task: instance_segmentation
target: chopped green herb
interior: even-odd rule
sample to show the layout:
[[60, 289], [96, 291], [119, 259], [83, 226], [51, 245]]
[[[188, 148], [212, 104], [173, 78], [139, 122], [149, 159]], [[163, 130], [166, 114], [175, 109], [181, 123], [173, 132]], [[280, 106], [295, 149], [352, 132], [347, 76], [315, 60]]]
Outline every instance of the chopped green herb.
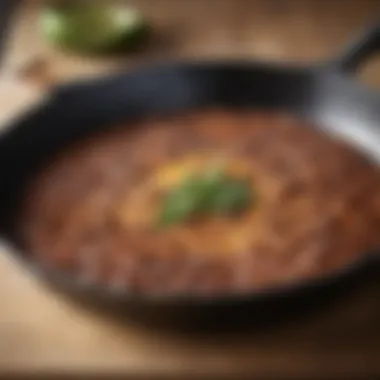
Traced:
[[186, 221], [195, 217], [204, 217], [210, 215], [230, 215], [242, 212], [252, 203], [252, 192], [250, 184], [246, 181], [227, 177], [224, 171], [219, 168], [212, 168], [198, 175], [190, 176], [167, 194], [164, 199], [163, 206], [157, 223], [161, 226], [167, 226]]

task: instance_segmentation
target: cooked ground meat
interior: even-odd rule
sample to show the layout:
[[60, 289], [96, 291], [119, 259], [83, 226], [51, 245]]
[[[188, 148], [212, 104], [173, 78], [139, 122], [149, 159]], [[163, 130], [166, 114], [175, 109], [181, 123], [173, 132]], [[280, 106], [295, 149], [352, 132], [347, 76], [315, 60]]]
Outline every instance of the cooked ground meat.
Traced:
[[[380, 244], [380, 178], [378, 169], [352, 148], [323, 134], [303, 121], [282, 115], [262, 112], [213, 109], [142, 121], [133, 125], [128, 123], [78, 142], [61, 153], [29, 186], [20, 217], [20, 229], [26, 246], [36, 259], [86, 280], [135, 292], [217, 292], [248, 291], [271, 287], [323, 275], [352, 263]], [[239, 216], [214, 215], [176, 224], [164, 229], [152, 229], [152, 223], [162, 202], [162, 194], [189, 172], [194, 173], [215, 160], [223, 160], [229, 173], [249, 179], [256, 200]]]

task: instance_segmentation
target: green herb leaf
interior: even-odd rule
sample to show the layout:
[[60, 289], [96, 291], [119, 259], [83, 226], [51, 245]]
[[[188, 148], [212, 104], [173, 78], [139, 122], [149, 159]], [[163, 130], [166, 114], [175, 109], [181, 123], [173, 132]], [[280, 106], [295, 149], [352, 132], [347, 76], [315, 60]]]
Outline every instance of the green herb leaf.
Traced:
[[163, 207], [158, 222], [160, 226], [167, 226], [188, 220], [195, 217], [203, 217], [211, 215], [229, 215], [241, 212], [251, 204], [252, 192], [250, 184], [246, 181], [228, 178], [223, 170], [213, 168], [199, 175], [186, 178], [179, 186], [171, 190], [166, 196], [163, 203]]
[[148, 29], [148, 24], [145, 18], [136, 8], [125, 6], [114, 6], [97, 1], [91, 2], [83, 2], [79, 1], [61, 5], [53, 2], [42, 10], [40, 19], [42, 31], [46, 39], [54, 45], [76, 51], [82, 53], [90, 53], [114, 51], [135, 48], [137, 43], [142, 40], [147, 35]]
[[222, 214], [229, 214], [236, 213], [244, 211], [244, 210], [251, 201], [251, 190], [248, 184], [242, 181], [238, 181], [226, 181], [219, 189], [219, 191], [215, 192], [212, 199], [212, 209], [215, 213]]
[[199, 207], [200, 201], [203, 192], [202, 187], [202, 183], [199, 179], [191, 177], [186, 179], [180, 186], [174, 189], [165, 197], [162, 211], [159, 220], [159, 225], [170, 225], [183, 220], [187, 219], [196, 212]]

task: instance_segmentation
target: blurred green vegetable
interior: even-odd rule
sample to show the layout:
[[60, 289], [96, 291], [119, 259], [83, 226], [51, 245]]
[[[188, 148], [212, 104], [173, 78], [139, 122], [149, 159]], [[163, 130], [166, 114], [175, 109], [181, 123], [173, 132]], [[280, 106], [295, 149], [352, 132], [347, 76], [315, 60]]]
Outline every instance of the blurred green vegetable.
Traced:
[[46, 40], [56, 46], [82, 53], [102, 53], [128, 51], [136, 49], [144, 42], [149, 33], [150, 28], [148, 23], [144, 16], [135, 8], [124, 6], [113, 6], [104, 2], [100, 3], [96, 1], [90, 2], [75, 1], [77, 2], [54, 2], [44, 8], [41, 14], [41, 28]]
[[242, 212], [252, 203], [252, 190], [250, 184], [246, 181], [227, 177], [221, 169], [210, 169], [200, 174], [185, 178], [179, 186], [171, 190], [165, 197], [158, 222], [160, 226], [167, 226], [188, 220], [198, 216], [217, 215], [230, 215]]

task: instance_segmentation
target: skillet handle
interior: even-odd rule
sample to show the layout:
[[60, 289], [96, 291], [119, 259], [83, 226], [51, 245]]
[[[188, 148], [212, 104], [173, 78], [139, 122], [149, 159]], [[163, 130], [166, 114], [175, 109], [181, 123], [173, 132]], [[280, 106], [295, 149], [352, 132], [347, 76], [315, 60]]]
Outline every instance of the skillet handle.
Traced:
[[346, 51], [337, 59], [329, 65], [336, 70], [344, 72], [351, 73], [355, 72], [360, 66], [363, 63], [372, 55], [378, 52], [380, 53], [380, 19], [378, 22], [364, 32], [357, 41], [350, 45]]

